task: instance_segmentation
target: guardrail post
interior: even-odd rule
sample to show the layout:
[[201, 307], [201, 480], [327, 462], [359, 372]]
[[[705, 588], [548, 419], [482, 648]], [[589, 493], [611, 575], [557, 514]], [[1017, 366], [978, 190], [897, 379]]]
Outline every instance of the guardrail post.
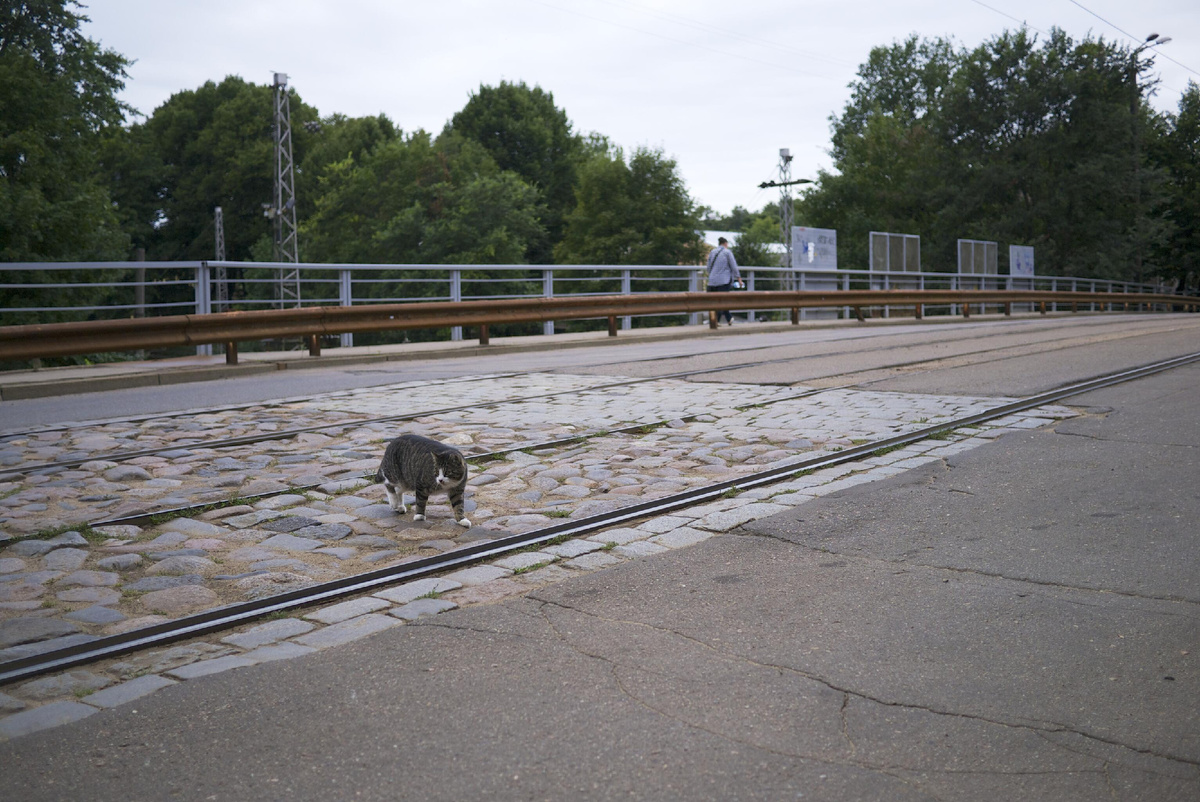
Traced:
[[[800, 309], [798, 310], [793, 310], [794, 319], [792, 324], [798, 325], [800, 319], [805, 319], [808, 317], [806, 309]], [[798, 290], [803, 291], [807, 290], [806, 283], [806, 272], [802, 270], [799, 273], [799, 283]]]
[[482, 347], [490, 344], [490, 333], [488, 324], [480, 324], [479, 343]]
[[[554, 298], [553, 275], [553, 270], [547, 269], [543, 271], [543, 298]], [[543, 335], [553, 335], [555, 326], [554, 321], [543, 321]]]
[[607, 317], [608, 325], [608, 336], [613, 337], [617, 337], [617, 330], [616, 317], [611, 315]]
[[[211, 298], [210, 273], [207, 262], [202, 261], [197, 264], [195, 274], [195, 310], [198, 315], [211, 313]], [[196, 345], [196, 355], [201, 356], [212, 356], [212, 344]]]
[[[351, 270], [348, 268], [344, 268], [339, 271], [339, 306], [349, 307], [353, 305], [353, 287]], [[353, 332], [344, 332], [339, 335], [340, 347], [353, 347]]]
[[[850, 287], [850, 277], [848, 273], [842, 277], [842, 290], [849, 291]], [[843, 319], [849, 319], [851, 308], [847, 306], [843, 308]], [[861, 319], [861, 311], [856, 309], [856, 313], [860, 321]]]
[[229, 342], [225, 343], [225, 361], [227, 365], [234, 365], [238, 364], [238, 349], [237, 344], [234, 340]]
[[[694, 293], [699, 291], [699, 278], [703, 273], [700, 271], [693, 271], [689, 273], [688, 282], [688, 292]], [[698, 326], [701, 322], [701, 313], [697, 312], [692, 312], [689, 317], [689, 324]]]
[[[631, 276], [631, 271], [628, 269], [622, 269], [622, 295], [632, 295]], [[623, 316], [621, 326], [625, 330], [630, 330], [632, 327], [632, 316]]]
[[[461, 284], [461, 271], [457, 269], [450, 269], [450, 295], [451, 301], [457, 303], [462, 301]], [[461, 341], [463, 338], [463, 330], [462, 326], [453, 326], [451, 329], [451, 341]]]
[[[749, 292], [755, 292], [755, 273], [752, 271], [747, 271], [746, 278], [746, 290]], [[747, 314], [747, 320], [752, 323], [756, 321], [756, 315], [755, 310], [749, 310]]]

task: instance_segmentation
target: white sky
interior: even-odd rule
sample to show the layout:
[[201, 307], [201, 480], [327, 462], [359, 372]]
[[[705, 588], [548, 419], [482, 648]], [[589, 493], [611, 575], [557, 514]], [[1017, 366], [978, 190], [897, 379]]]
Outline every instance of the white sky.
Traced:
[[123, 99], [148, 115], [172, 94], [232, 75], [260, 84], [271, 84], [273, 71], [288, 73], [292, 87], [322, 114], [387, 115], [406, 131], [422, 128], [436, 134], [481, 84], [522, 81], [549, 91], [580, 133], [601, 132], [628, 150], [638, 145], [660, 147], [676, 161], [694, 199], [723, 213], [738, 204], [754, 210], [777, 198], [779, 190], [759, 190], [757, 184], [776, 177], [780, 147], [791, 148], [793, 178], [814, 177], [819, 168], [829, 169], [829, 116], [842, 113], [856, 71], [872, 47], [902, 40], [909, 34], [950, 37], [970, 48], [1023, 21], [1037, 33], [1060, 27], [1077, 40], [1090, 33], [1130, 44], [1154, 32], [1174, 40], [1159, 48], [1157, 108], [1174, 112], [1190, 78], [1200, 83], [1200, 2], [1192, 0], [954, 0], [743, 0], [737, 3], [690, 0], [286, 0], [86, 0], [87, 35], [134, 61]]

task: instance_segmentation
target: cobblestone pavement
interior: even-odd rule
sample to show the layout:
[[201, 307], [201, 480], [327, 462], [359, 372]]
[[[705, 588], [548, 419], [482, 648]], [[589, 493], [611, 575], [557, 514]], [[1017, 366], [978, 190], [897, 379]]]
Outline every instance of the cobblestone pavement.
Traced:
[[[537, 374], [379, 387], [239, 410], [85, 426], [23, 437], [10, 435], [0, 448], [6, 472], [0, 475], [0, 550], [0, 663], [231, 603], [251, 599], [555, 523], [555, 519], [585, 517], [994, 408], [1005, 400], [837, 390], [796, 399], [801, 388], [659, 380], [595, 390], [596, 376]], [[844, 487], [885, 477], [979, 444], [1015, 428], [1039, 427], [1074, 413], [1053, 406], [848, 464], [832, 467], [681, 512], [389, 589], [298, 615], [243, 628], [233, 634], [134, 655], [6, 687], [0, 693], [0, 740], [63, 723], [203, 674], [309, 653], [457, 606], [494, 601], [570, 576], [688, 545]], [[423, 523], [389, 509], [382, 488], [360, 478], [376, 468], [386, 442], [403, 431], [426, 434], [478, 455], [632, 425], [654, 424], [637, 434], [598, 434], [567, 445], [518, 451], [476, 461], [468, 490], [469, 531], [454, 523], [444, 497], [433, 498]], [[149, 525], [78, 526], [88, 521], [234, 498], [234, 504]], [[291, 438], [217, 450], [203, 447], [202, 439], [328, 423], [335, 427]], [[549, 398], [444, 412], [401, 423], [360, 423], [366, 418], [553, 393]], [[318, 485], [318, 489], [237, 503], [236, 498], [298, 485]], [[87, 457], [78, 468], [22, 471], [21, 465]], [[117, 463], [104, 454], [163, 446], [169, 451]]]

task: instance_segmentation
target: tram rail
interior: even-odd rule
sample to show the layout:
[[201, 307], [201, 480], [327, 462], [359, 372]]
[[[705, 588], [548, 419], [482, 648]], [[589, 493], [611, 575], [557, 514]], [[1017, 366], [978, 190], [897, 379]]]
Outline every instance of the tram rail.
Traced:
[[456, 549], [441, 554], [330, 581], [252, 601], [231, 604], [167, 622], [0, 664], [0, 684], [238, 626], [268, 614], [304, 607], [424, 577], [551, 541], [588, 535], [616, 525], [708, 502], [731, 490], [746, 490], [780, 481], [797, 473], [864, 459], [880, 450], [903, 446], [950, 431], [1051, 404], [1073, 396], [1199, 362], [1200, 353], [1194, 353], [1114, 373], [1002, 404], [983, 412], [953, 419], [902, 434], [851, 447], [839, 452], [791, 462], [748, 475], [625, 507], [618, 510]]

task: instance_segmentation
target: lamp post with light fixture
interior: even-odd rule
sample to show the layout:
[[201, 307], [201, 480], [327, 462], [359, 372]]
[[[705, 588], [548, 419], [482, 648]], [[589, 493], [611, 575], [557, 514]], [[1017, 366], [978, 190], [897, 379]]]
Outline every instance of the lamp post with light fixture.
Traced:
[[1143, 280], [1143, 252], [1145, 247], [1144, 224], [1142, 217], [1142, 191], [1140, 170], [1141, 152], [1141, 104], [1140, 99], [1138, 55], [1147, 48], [1165, 44], [1171, 41], [1171, 37], [1151, 33], [1142, 44], [1132, 51], [1130, 57], [1130, 81], [1132, 89], [1131, 110], [1134, 190], [1134, 256], [1135, 280], [1140, 284]]
[[[789, 148], [780, 149], [779, 181], [762, 182], [759, 188], [782, 187], [780, 206], [780, 223], [781, 235], [785, 251], [785, 258], [782, 266], [790, 270], [793, 266], [793, 251], [791, 230], [793, 225], [793, 211], [791, 191], [790, 187], [795, 185], [813, 183], [810, 179], [791, 180], [790, 165], [792, 158]], [[795, 289], [795, 276], [787, 273], [789, 285], [786, 289]]]

